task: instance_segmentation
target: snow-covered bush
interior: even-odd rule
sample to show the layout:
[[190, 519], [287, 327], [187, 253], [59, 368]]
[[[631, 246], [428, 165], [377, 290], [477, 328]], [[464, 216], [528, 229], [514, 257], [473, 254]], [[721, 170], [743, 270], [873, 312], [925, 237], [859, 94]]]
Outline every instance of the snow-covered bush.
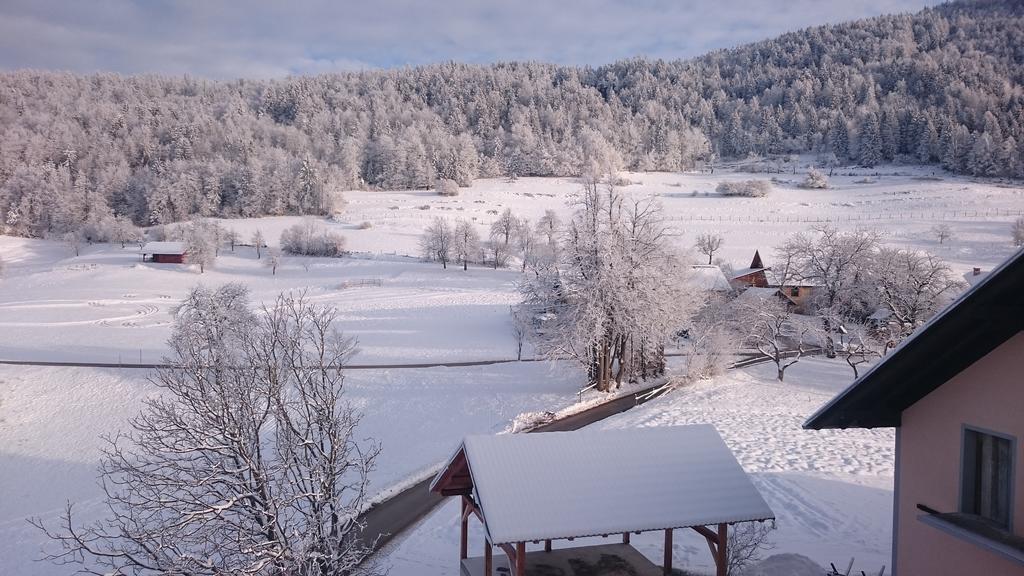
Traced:
[[436, 190], [439, 195], [444, 196], [457, 196], [459, 192], [459, 188], [458, 183], [450, 179], [439, 179], [436, 184]]
[[284, 230], [281, 235], [280, 244], [282, 250], [290, 254], [299, 255], [333, 257], [341, 256], [345, 249], [345, 238], [340, 234], [329, 230], [313, 219], [307, 219]]
[[822, 172], [812, 167], [808, 172], [805, 179], [801, 184], [801, 188], [812, 189], [825, 189], [829, 188], [829, 181], [827, 176]]
[[1014, 246], [1019, 247], [1024, 246], [1024, 217], [1020, 217], [1012, 224], [1012, 235]]
[[717, 186], [716, 191], [720, 194], [724, 196], [759, 197], [767, 196], [771, 189], [771, 185], [769, 181], [752, 179], [743, 181], [723, 181]]
[[372, 222], [368, 221], [363, 221], [358, 225], [358, 229], [360, 230], [364, 230], [371, 229], [373, 226]]

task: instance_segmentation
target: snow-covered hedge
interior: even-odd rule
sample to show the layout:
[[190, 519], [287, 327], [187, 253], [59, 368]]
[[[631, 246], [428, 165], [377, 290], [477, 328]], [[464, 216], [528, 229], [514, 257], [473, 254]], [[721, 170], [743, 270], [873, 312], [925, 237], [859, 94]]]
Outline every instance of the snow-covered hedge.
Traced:
[[807, 189], [827, 189], [829, 186], [829, 182], [828, 178], [824, 173], [813, 168], [808, 171], [807, 176], [800, 186]]
[[457, 196], [459, 192], [459, 188], [458, 183], [450, 179], [438, 179], [436, 186], [436, 190], [439, 195], [444, 196]]
[[300, 255], [335, 257], [341, 256], [344, 252], [346, 243], [344, 236], [336, 232], [330, 231], [314, 220], [309, 219], [284, 230], [281, 235], [280, 242], [281, 249], [289, 254]]
[[766, 196], [771, 189], [771, 185], [769, 181], [765, 180], [752, 180], [741, 181], [723, 181], [717, 186], [716, 191], [720, 194], [724, 196], [761, 197]]

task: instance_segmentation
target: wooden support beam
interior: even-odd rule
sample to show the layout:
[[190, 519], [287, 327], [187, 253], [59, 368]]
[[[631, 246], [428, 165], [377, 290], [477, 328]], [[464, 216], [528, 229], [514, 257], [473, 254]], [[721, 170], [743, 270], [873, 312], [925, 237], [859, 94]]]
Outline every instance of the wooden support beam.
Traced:
[[671, 576], [672, 572], [673, 546], [673, 529], [666, 529], [664, 539], [664, 556], [663, 567], [665, 576]]
[[469, 499], [464, 496], [461, 500], [462, 509], [460, 527], [460, 560], [468, 559], [468, 519], [471, 512]]
[[525, 542], [518, 542], [516, 545], [516, 553], [515, 576], [526, 576], [526, 547]]
[[622, 535], [622, 543], [627, 545], [630, 544], [630, 533], [625, 531]]
[[544, 541], [544, 551], [547, 552], [551, 552], [552, 550], [552, 541], [549, 539]]
[[718, 553], [716, 557], [717, 572], [715, 576], [727, 576], [728, 560], [728, 525], [724, 523], [718, 524]]
[[492, 576], [493, 561], [492, 556], [492, 546], [488, 539], [485, 538], [484, 561], [484, 576]]

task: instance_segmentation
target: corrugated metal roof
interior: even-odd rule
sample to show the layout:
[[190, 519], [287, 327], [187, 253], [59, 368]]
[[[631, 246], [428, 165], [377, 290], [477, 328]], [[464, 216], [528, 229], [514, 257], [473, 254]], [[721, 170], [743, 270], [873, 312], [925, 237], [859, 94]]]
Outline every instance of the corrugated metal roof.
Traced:
[[144, 254], [172, 254], [176, 255], [185, 253], [185, 246], [183, 242], [148, 242], [140, 248], [140, 252]]
[[775, 516], [712, 425], [693, 425], [602, 431], [584, 431], [466, 437], [460, 451], [465, 449], [474, 486], [474, 495], [481, 508], [489, 538], [495, 544], [544, 539], [555, 539], [771, 519]]

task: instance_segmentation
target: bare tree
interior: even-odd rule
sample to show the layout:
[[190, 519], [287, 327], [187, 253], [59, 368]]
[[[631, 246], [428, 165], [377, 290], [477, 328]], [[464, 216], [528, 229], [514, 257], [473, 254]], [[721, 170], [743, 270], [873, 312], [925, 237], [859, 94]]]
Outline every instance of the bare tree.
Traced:
[[480, 237], [475, 227], [471, 222], [464, 219], [458, 219], [455, 226], [453, 242], [452, 248], [454, 256], [457, 262], [461, 262], [464, 270], [468, 270], [468, 261], [480, 250]]
[[895, 248], [881, 249], [876, 258], [876, 281], [880, 303], [891, 312], [893, 321], [902, 328], [900, 338], [905, 337], [931, 317], [965, 287], [965, 283], [955, 276], [947, 264], [930, 254], [919, 251]]
[[1014, 221], [1011, 227], [1011, 234], [1013, 243], [1015, 247], [1019, 247], [1024, 246], [1024, 217], [1021, 217]]
[[438, 179], [435, 186], [438, 194], [442, 196], [457, 196], [459, 192], [459, 186], [456, 181], [449, 179]]
[[265, 239], [260, 229], [256, 229], [253, 233], [251, 240], [254, 246], [256, 251], [257, 259], [261, 259], [262, 253], [262, 249], [265, 245]]
[[707, 302], [702, 305], [687, 326], [684, 334], [679, 338], [680, 344], [686, 346], [686, 373], [695, 378], [709, 378], [724, 372], [743, 338], [743, 334], [736, 330], [735, 323], [731, 322], [731, 302], [723, 297], [712, 295]]
[[518, 219], [512, 212], [510, 208], [506, 208], [497, 219], [491, 224], [490, 236], [492, 240], [497, 239], [501, 241], [505, 246], [509, 246], [513, 239], [519, 225]]
[[62, 241], [69, 251], [73, 253], [76, 257], [80, 255], [81, 244], [82, 240], [80, 233], [77, 231], [68, 231], [62, 235]]
[[355, 431], [360, 417], [346, 400], [343, 368], [355, 344], [334, 330], [334, 311], [310, 304], [301, 297], [281, 296], [257, 316], [250, 313], [245, 287], [230, 284], [217, 289], [196, 288], [177, 310], [168, 368], [159, 370], [153, 380], [162, 392], [148, 400], [142, 414], [131, 421], [129, 430], [110, 438], [100, 466], [107, 516], [102, 522], [81, 526], [69, 504], [58, 530], [33, 521], [61, 546], [49, 558], [59, 563], [81, 564], [81, 571], [94, 574], [142, 575], [328, 575], [373, 572], [373, 567], [359, 568], [370, 550], [358, 537], [363, 527], [359, 517], [379, 446], [372, 442], [356, 442]]
[[723, 239], [721, 236], [713, 234], [702, 234], [697, 237], [696, 246], [699, 252], [707, 256], [709, 265], [712, 264], [713, 254], [718, 251], [723, 243]]
[[513, 336], [515, 337], [517, 346], [517, 360], [522, 360], [522, 353], [524, 344], [526, 339], [529, 334], [531, 328], [530, 323], [530, 317], [525, 308], [511, 307], [510, 309], [512, 329]]
[[539, 235], [543, 236], [549, 246], [553, 247], [557, 245], [558, 237], [561, 231], [562, 225], [561, 220], [555, 211], [548, 209], [542, 217], [538, 220], [536, 230]]
[[800, 186], [807, 189], [825, 189], [829, 188], [828, 176], [827, 176], [813, 167], [808, 170], [807, 176]]
[[811, 332], [809, 324], [801, 317], [795, 314], [788, 303], [775, 295], [746, 302], [739, 306], [740, 322], [748, 327], [747, 338], [751, 345], [774, 362], [777, 368], [777, 379], [783, 382], [786, 369], [799, 361], [806, 349], [806, 338]]
[[235, 251], [235, 247], [240, 241], [240, 235], [235, 229], [230, 228], [225, 231], [225, 238], [229, 245], [232, 253]]
[[125, 248], [126, 244], [130, 242], [137, 242], [142, 238], [138, 228], [127, 218], [123, 216], [116, 216], [113, 221], [111, 235], [113, 240], [119, 242], [122, 248]]
[[946, 241], [952, 239], [954, 234], [952, 228], [947, 224], [942, 223], [936, 225], [931, 228], [931, 233], [934, 235], [941, 245]]
[[[790, 236], [785, 243], [776, 250], [778, 257], [787, 264], [782, 283], [796, 282], [807, 283], [816, 286], [816, 297], [812, 305], [820, 310], [826, 310], [841, 317], [854, 312], [863, 312], [862, 307], [871, 290], [869, 282], [872, 265], [872, 258], [878, 246], [877, 232], [863, 230], [843, 233], [828, 225], [814, 227], [810, 234], [798, 233]], [[822, 318], [826, 353], [830, 357], [836, 357], [833, 332], [837, 326], [824, 314]]]
[[868, 328], [859, 323], [847, 322], [844, 326], [846, 332], [845, 337], [846, 341], [843, 350], [843, 357], [853, 371], [855, 380], [859, 375], [859, 366], [881, 357], [884, 346], [875, 339]]
[[538, 238], [531, 223], [528, 219], [524, 218], [519, 220], [517, 229], [514, 236], [517, 250], [522, 264], [522, 271], [525, 272], [528, 267], [535, 268], [538, 263]]
[[486, 248], [490, 255], [492, 265], [494, 269], [506, 267], [511, 254], [511, 246], [503, 242], [501, 237], [492, 236], [486, 243]]
[[454, 231], [446, 218], [436, 217], [424, 231], [420, 239], [420, 246], [426, 259], [440, 261], [446, 270], [447, 264], [451, 259], [455, 238]]
[[769, 543], [768, 539], [771, 531], [775, 529], [774, 521], [770, 522], [746, 522], [734, 524], [728, 536], [727, 551], [727, 560], [726, 575], [731, 576], [738, 576], [744, 573], [745, 569], [760, 559], [763, 553], [774, 549], [773, 545]]
[[272, 275], [276, 275], [276, 271], [282, 262], [282, 252], [277, 248], [269, 248], [267, 252], [268, 256], [267, 260], [264, 261], [264, 266], [270, 268], [272, 271]]

